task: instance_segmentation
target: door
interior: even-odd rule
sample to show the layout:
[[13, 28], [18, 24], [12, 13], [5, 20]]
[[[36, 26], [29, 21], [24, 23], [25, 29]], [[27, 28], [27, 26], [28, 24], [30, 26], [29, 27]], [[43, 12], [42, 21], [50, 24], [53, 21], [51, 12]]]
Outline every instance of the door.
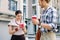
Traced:
[[1, 21], [0, 22], [0, 40], [10, 40], [10, 36], [11, 37], [8, 32], [8, 26], [7, 26], [9, 22]]

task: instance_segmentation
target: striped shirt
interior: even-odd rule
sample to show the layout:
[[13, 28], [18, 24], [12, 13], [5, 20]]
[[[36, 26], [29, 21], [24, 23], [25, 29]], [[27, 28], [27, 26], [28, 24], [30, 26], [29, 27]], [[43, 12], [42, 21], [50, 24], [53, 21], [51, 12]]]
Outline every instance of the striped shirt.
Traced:
[[[41, 18], [40, 22], [46, 24], [47, 24], [51, 27], [55, 29], [57, 28], [57, 16], [58, 18], [56, 9], [54, 9], [54, 8], [49, 6], [46, 10], [43, 10], [43, 13], [41, 15], [40, 20]], [[42, 31], [46, 31], [48, 30], [42, 27], [41, 30]]]

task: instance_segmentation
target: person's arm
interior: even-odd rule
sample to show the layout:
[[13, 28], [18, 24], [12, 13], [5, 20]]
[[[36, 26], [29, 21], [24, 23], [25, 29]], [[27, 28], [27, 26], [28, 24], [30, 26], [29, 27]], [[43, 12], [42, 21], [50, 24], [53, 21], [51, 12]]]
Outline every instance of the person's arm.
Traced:
[[13, 34], [17, 31], [13, 30], [12, 31], [12, 26], [8, 26], [9, 30], [9, 34]]
[[41, 26], [49, 30], [51, 30], [53, 28], [57, 28], [56, 24], [57, 26], [56, 22], [57, 24], [57, 12], [53, 12], [53, 14], [52, 23], [47, 24], [41, 23]]
[[22, 30], [25, 32], [23, 33], [27, 33], [26, 27], [25, 26]]
[[26, 26], [25, 22], [24, 24], [24, 28], [22, 30], [25, 32], [23, 33], [27, 33]]
[[35, 25], [39, 24], [39, 23], [38, 19], [32, 19], [32, 23]]
[[48, 24], [41, 23], [41, 25], [42, 27], [47, 29], [50, 30], [53, 28]]

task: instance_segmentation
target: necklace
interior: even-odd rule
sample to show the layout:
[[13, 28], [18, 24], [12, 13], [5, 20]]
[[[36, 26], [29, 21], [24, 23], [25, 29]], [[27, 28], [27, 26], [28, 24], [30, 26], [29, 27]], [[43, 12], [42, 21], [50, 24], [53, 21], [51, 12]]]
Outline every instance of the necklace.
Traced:
[[[19, 25], [16, 20], [15, 19], [15, 23], [18, 25]], [[21, 21], [20, 22], [21, 24]]]

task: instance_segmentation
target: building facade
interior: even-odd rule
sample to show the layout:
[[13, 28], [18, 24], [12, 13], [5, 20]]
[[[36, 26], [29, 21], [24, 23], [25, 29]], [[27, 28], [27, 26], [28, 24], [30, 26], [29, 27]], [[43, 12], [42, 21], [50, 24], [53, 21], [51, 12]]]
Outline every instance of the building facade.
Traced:
[[[27, 13], [25, 14], [25, 18], [24, 19], [25, 19], [25, 21], [27, 21], [25, 18], [29, 19], [29, 18], [32, 19], [30, 18], [32, 15], [37, 15], [38, 18], [40, 18], [40, 14], [42, 12], [42, 9], [40, 7], [38, 2], [38, 0], [29, 0], [29, 1], [28, 0], [23, 0], [25, 3], [26, 4], [26, 7], [25, 7], [26, 9], [25, 9], [25, 13]], [[60, 15], [60, 5], [59, 4], [60, 4], [60, 0], [51, 0], [49, 4], [52, 6], [57, 10], [57, 14], [58, 14], [57, 30], [58, 29], [58, 33], [60, 32], [59, 30], [60, 30], [60, 16], [59, 15]], [[31, 30], [33, 30], [34, 29], [34, 32], [36, 33], [36, 30], [38, 29], [38, 27], [34, 27]], [[27, 24], [30, 24], [28, 26], [30, 25], [30, 27], [33, 26], [31, 20], [28, 20], [28, 22], [30, 21], [30, 23]], [[29, 31], [28, 33], [30, 33]], [[31, 14], [33, 14], [31, 15]], [[31, 25], [30, 25], [31, 24]], [[29, 28], [29, 27], [28, 27]], [[33, 31], [32, 31], [33, 32]]]
[[16, 10], [21, 10], [22, 12], [23, 8], [23, 4], [22, 6], [23, 2], [24, 1], [18, 0], [0, 0], [0, 40], [10, 40], [11, 36], [8, 31], [8, 25], [9, 21], [15, 17], [15, 14], [14, 14]]
[[[26, 25], [27, 30], [27, 34], [30, 35], [35, 35], [38, 28], [38, 26], [37, 25], [33, 25], [31, 19], [32, 16], [35, 15], [39, 18], [38, 19], [40, 18], [40, 14], [42, 10], [41, 9], [39, 5], [38, 0], [0, 0], [0, 27], [1, 25], [0, 30], [1, 33], [0, 34], [1, 35], [0, 38], [2, 40], [9, 40], [11, 36], [9, 35], [8, 30], [8, 26], [7, 26], [10, 20], [14, 18], [15, 16], [14, 12], [17, 10], [21, 10], [23, 14], [23, 20], [26, 22], [27, 26]], [[60, 5], [60, 0], [51, 0], [50, 5], [51, 5], [57, 9], [57, 14], [60, 15], [60, 7], [59, 3]], [[58, 29], [60, 30], [60, 16], [58, 16], [58, 24], [57, 22], [58, 25]], [[59, 34], [60, 31], [58, 31]]]
[[52, 2], [52, 6], [57, 10], [58, 18], [57, 26], [58, 30], [58, 33], [60, 33], [60, 7], [59, 3], [60, 5], [60, 0], [53, 0]]

